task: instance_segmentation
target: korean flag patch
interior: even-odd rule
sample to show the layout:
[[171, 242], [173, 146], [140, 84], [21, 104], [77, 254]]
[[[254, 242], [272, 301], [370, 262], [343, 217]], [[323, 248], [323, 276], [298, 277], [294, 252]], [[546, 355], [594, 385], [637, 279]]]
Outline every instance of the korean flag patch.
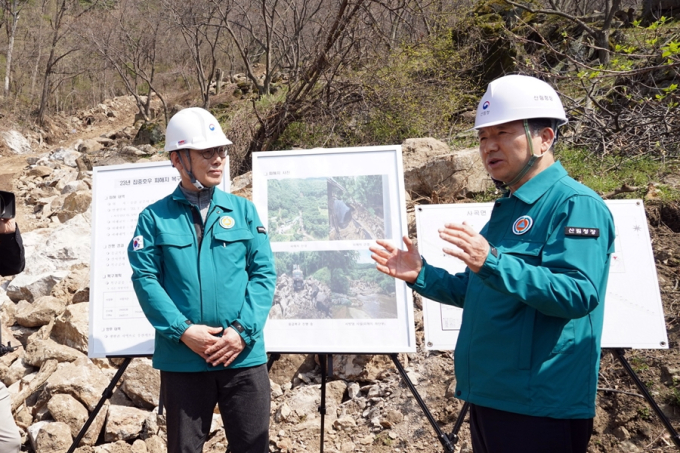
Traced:
[[144, 248], [144, 240], [142, 236], [137, 236], [132, 239], [133, 244], [133, 251], [136, 251], [140, 250]]

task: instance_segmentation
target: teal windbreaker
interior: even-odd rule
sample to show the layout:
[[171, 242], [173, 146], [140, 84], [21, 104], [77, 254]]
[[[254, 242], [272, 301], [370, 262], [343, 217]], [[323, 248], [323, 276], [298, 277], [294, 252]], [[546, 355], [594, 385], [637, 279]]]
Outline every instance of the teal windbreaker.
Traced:
[[427, 298], [463, 308], [462, 324], [454, 353], [457, 397], [477, 405], [520, 414], [565, 419], [594, 418], [605, 295], [611, 254], [614, 250], [615, 231], [611, 213], [597, 194], [569, 177], [558, 161], [534, 177], [509, 196], [496, 201], [489, 221], [481, 232], [492, 248], [482, 268], [476, 274], [467, 269], [463, 273], [452, 275], [441, 269], [425, 264], [412, 288]]
[[213, 367], [179, 340], [181, 336], [191, 323], [226, 328], [236, 320], [243, 328], [242, 336], [246, 346], [229, 368], [234, 368], [261, 365], [267, 361], [263, 337], [263, 330], [273, 299], [276, 276], [269, 240], [254, 206], [250, 201], [215, 189], [207, 215], [200, 250], [190, 204], [179, 187], [172, 194], [147, 207], [139, 216], [137, 228], [128, 249], [129, 260], [133, 271], [133, 285], [143, 311], [156, 331], [153, 363], [155, 368], [166, 371], [192, 372], [225, 369], [222, 365]]

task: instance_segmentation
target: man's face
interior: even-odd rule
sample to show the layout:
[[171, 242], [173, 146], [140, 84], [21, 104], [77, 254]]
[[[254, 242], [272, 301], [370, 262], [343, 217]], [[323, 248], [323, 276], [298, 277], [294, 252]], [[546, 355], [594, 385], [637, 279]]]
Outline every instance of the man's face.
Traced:
[[480, 153], [485, 168], [492, 178], [505, 182], [511, 181], [523, 168], [530, 157], [526, 135], [522, 120], [482, 128], [477, 132], [480, 144]]
[[193, 174], [195, 178], [199, 181], [206, 187], [214, 187], [221, 183], [226, 160], [226, 158], [219, 157], [219, 155], [216, 151], [210, 159], [205, 159], [203, 156], [204, 151], [194, 150], [190, 150], [190, 155], [191, 163], [187, 163], [186, 154], [186, 150], [181, 150], [182, 156], [182, 161], [181, 163], [177, 152], [172, 153], [172, 161], [174, 165], [180, 172], [182, 179], [182, 186], [186, 189], [193, 190], [195, 189], [188, 174], [182, 163], [183, 162]]

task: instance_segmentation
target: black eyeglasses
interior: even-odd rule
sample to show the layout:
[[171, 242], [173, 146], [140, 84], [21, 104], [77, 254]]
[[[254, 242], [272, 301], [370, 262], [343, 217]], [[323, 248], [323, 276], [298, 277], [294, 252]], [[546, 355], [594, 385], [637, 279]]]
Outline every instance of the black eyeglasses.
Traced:
[[196, 150], [201, 154], [204, 159], [209, 160], [213, 158], [216, 152], [220, 158], [225, 158], [227, 154], [226, 146], [220, 146], [201, 150]]

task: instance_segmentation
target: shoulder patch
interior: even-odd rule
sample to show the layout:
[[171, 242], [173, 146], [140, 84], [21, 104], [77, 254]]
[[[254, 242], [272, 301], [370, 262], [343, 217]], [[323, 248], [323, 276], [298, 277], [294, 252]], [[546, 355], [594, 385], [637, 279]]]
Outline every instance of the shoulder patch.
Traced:
[[575, 227], [571, 227], [567, 226], [564, 230], [565, 236], [570, 236], [593, 237], [600, 237], [600, 232], [599, 228]]
[[143, 249], [144, 247], [144, 241], [143, 236], [140, 235], [133, 238], [133, 251], [137, 251]]
[[265, 234], [266, 234], [266, 229], [262, 226], [258, 226], [257, 229], [258, 233]]

